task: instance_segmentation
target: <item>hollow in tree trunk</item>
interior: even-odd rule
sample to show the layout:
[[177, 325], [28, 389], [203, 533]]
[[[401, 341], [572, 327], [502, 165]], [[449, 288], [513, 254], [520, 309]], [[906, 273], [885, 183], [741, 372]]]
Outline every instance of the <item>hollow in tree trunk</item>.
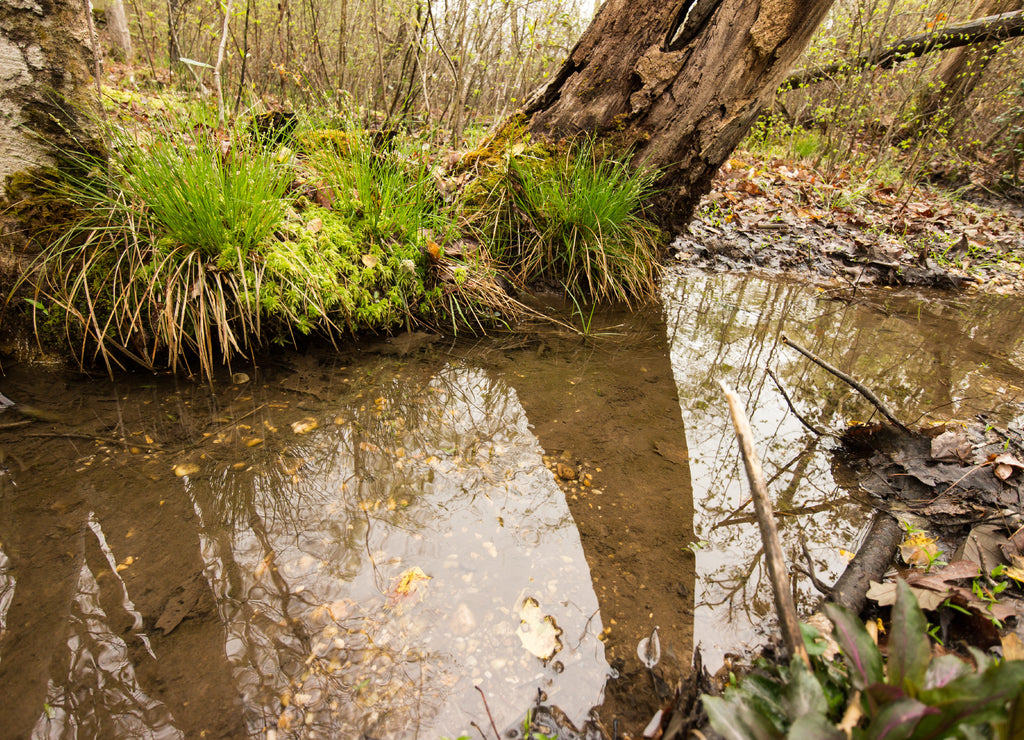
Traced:
[[688, 222], [701, 196], [707, 192], [715, 172], [741, 140], [805, 46], [833, 0], [607, 0], [552, 80], [532, 96], [525, 108], [531, 133], [560, 138], [584, 132], [608, 138], [619, 146], [632, 149], [636, 162], [662, 169], [656, 215], [669, 227], [680, 228]]

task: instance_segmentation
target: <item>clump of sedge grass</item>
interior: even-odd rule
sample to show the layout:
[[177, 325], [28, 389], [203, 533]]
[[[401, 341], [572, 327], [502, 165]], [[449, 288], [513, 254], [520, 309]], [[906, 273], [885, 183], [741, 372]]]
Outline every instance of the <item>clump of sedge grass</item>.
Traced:
[[643, 217], [643, 204], [652, 194], [656, 172], [631, 167], [626, 160], [605, 155], [588, 139], [551, 156], [520, 146], [509, 149], [496, 177], [492, 179], [473, 221], [482, 238], [491, 241], [495, 255], [525, 283], [546, 279], [561, 285], [573, 298], [633, 302], [651, 300], [656, 294], [659, 230]]
[[[196, 358], [202, 374], [210, 376], [216, 354], [225, 362], [261, 341], [266, 317], [300, 325], [311, 316], [326, 316], [325, 299], [310, 273], [310, 261], [292, 260], [286, 270], [266, 258], [273, 253], [274, 232], [285, 222], [285, 192], [294, 175], [290, 166], [270, 153], [239, 146], [237, 137], [226, 139], [201, 131], [187, 138], [159, 130], [142, 141], [120, 132], [110, 160], [77, 169], [89, 174], [69, 177], [59, 195], [77, 204], [82, 216], [46, 247], [41, 257], [47, 281], [40, 287], [66, 315], [68, 336], [76, 338], [81, 361], [101, 355], [109, 369], [123, 356], [150, 368], [167, 362], [172, 368]], [[290, 292], [290, 298], [267, 311], [265, 281], [270, 277]]]
[[[482, 331], [493, 324], [518, 320], [524, 307], [502, 288], [497, 267], [485, 248], [462, 240], [456, 210], [438, 191], [434, 164], [416, 138], [386, 138], [350, 127], [345, 133], [346, 147], [329, 146], [313, 153], [312, 164], [325, 178], [337, 199], [334, 206], [385, 269], [412, 272], [422, 281], [422, 289], [406, 296], [408, 306], [421, 320], [458, 331], [463, 328]], [[413, 311], [411, 301], [418, 302]]]

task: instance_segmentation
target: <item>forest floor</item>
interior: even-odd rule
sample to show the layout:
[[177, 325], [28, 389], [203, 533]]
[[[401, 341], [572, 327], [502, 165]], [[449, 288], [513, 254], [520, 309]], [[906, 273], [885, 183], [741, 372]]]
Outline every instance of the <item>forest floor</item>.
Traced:
[[715, 270], [739, 270], [755, 267], [799, 273], [850, 284], [903, 285], [975, 290], [1024, 295], [1024, 204], [991, 194], [976, 184], [954, 191], [936, 186], [895, 185], [847, 174], [828, 178], [806, 163], [737, 150], [719, 172], [686, 234], [678, 236], [670, 248], [676, 260]]

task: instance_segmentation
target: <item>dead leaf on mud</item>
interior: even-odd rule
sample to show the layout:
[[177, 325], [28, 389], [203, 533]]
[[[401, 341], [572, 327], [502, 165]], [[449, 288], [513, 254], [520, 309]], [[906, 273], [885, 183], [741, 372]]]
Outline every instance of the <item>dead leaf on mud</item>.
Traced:
[[526, 597], [519, 611], [521, 622], [516, 632], [524, 648], [535, 656], [546, 662], [562, 649], [561, 635], [562, 631], [552, 616], [543, 614], [538, 601], [532, 597]]
[[1000, 480], [1005, 481], [1011, 477], [1015, 470], [1024, 469], [1024, 464], [1010, 453], [1004, 452], [994, 457], [993, 462], [995, 466], [995, 474]]
[[993, 524], [981, 524], [973, 527], [964, 541], [952, 556], [956, 560], [967, 561], [979, 564], [983, 573], [991, 573], [998, 565], [1009, 565], [1009, 556], [1012, 552], [1013, 547], [1008, 539], [1004, 534], [1001, 526]]
[[[980, 568], [976, 563], [965, 561], [956, 561], [940, 569], [925, 573], [916, 572], [909, 575], [906, 580], [923, 610], [935, 611], [950, 597], [956, 595], [963, 596], [966, 591], [967, 601], [975, 601], [970, 590], [956, 585], [954, 581], [980, 576]], [[881, 606], [892, 606], [896, 599], [896, 586], [894, 582], [880, 583], [872, 581], [866, 597], [876, 601]]]
[[951, 431], [947, 431], [931, 440], [931, 455], [933, 459], [956, 459], [962, 462], [969, 461], [973, 446], [968, 439], [965, 430], [960, 428]]

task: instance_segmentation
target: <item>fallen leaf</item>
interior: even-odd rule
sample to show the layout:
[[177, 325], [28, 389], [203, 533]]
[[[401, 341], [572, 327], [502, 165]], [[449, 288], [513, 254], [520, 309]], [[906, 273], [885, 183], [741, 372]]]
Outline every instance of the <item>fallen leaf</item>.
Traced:
[[182, 463], [177, 465], [173, 468], [174, 474], [178, 477], [184, 477], [194, 475], [199, 473], [200, 469], [198, 465], [194, 463]]
[[310, 416], [295, 422], [290, 425], [293, 433], [301, 435], [310, 432], [318, 427], [318, 421]]
[[364, 266], [368, 268], [373, 268], [379, 264], [379, 258], [374, 255], [370, 254], [365, 254], [361, 256], [361, 261]]
[[881, 583], [874, 581], [870, 581], [869, 589], [866, 594], [867, 598], [877, 602], [881, 606], [889, 606], [895, 604], [896, 596], [896, 583]]
[[394, 579], [392, 587], [389, 591], [387, 602], [389, 606], [395, 606], [399, 604], [411, 602], [415, 597], [419, 597], [416, 601], [422, 600], [425, 591], [426, 583], [431, 577], [426, 575], [421, 568], [415, 566], [408, 569]]
[[1003, 656], [1005, 660], [1020, 660], [1024, 659], [1024, 643], [1016, 633], [1009, 633], [1000, 636], [1003, 650]]
[[959, 428], [951, 431], [947, 431], [931, 440], [931, 458], [936, 459], [956, 459], [963, 462], [969, 459], [973, 446], [968, 439], [965, 430]]
[[517, 630], [517, 634], [524, 648], [535, 656], [546, 662], [562, 649], [561, 637], [562, 631], [552, 616], [543, 614], [538, 601], [532, 597], [526, 597], [520, 610], [521, 621]]
[[737, 190], [741, 191], [753, 196], [759, 196], [764, 195], [763, 189], [758, 185], [752, 181], [748, 180], [742, 180], [736, 187]]
[[1016, 469], [1024, 469], [1024, 463], [1021, 463], [1015, 456], [1008, 452], [1004, 452], [996, 456], [993, 460], [995, 464], [995, 475], [1001, 480], [1005, 481], [1013, 474]]
[[1012, 547], [1004, 534], [1001, 526], [992, 524], [981, 524], [973, 527], [963, 542], [953, 555], [953, 559], [977, 563], [983, 572], [989, 573], [999, 565], [1008, 564], [1005, 550]]
[[941, 551], [938, 547], [935, 539], [923, 533], [918, 533], [909, 537], [898, 546], [904, 562], [913, 567], [927, 567], [935, 561]]

